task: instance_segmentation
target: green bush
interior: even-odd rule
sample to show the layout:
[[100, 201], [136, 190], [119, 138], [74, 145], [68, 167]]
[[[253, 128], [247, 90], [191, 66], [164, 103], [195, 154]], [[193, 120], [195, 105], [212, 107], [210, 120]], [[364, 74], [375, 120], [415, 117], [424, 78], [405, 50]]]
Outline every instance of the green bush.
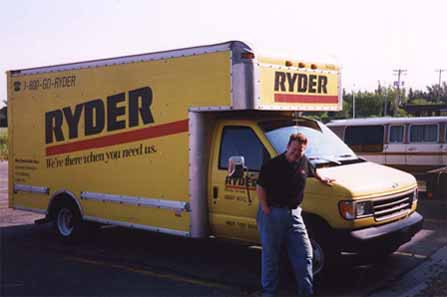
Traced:
[[0, 160], [7, 160], [8, 158], [8, 138], [7, 129], [0, 128]]

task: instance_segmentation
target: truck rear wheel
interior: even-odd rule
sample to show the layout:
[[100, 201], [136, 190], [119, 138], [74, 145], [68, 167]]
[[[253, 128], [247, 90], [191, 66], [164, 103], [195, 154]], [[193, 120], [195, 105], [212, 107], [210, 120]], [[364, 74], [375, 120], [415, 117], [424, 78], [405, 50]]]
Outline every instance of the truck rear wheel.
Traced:
[[59, 238], [65, 241], [72, 241], [78, 239], [81, 232], [82, 219], [78, 208], [72, 202], [66, 201], [62, 201], [55, 207], [54, 218], [54, 224], [56, 232]]

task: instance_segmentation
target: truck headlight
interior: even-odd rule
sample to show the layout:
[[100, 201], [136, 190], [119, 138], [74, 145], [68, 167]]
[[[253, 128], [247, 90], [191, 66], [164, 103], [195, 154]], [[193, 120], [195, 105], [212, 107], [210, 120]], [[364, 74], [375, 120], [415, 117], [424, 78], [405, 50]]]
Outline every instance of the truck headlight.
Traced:
[[410, 197], [411, 199], [411, 204], [415, 203], [416, 201], [417, 203], [418, 197], [418, 189], [415, 189], [413, 193], [412, 193]]
[[358, 201], [360, 202], [355, 202], [356, 216], [356, 218], [366, 217], [367, 216], [371, 216], [373, 213], [373, 209], [372, 202], [370, 201]]
[[342, 217], [348, 220], [350, 220], [371, 216], [373, 215], [373, 209], [372, 202], [370, 201], [358, 201], [346, 200], [344, 201], [340, 201], [339, 204], [339, 210]]

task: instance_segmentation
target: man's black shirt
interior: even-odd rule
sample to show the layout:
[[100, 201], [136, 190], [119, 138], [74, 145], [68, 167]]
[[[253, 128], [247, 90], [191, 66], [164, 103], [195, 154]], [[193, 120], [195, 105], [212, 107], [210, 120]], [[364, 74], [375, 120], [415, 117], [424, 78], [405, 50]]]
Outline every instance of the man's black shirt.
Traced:
[[283, 207], [296, 208], [302, 203], [303, 199], [306, 178], [315, 176], [315, 169], [305, 156], [303, 156], [296, 162], [290, 163], [286, 158], [284, 153], [263, 164], [257, 183], [265, 189], [267, 194], [267, 202], [270, 207]]

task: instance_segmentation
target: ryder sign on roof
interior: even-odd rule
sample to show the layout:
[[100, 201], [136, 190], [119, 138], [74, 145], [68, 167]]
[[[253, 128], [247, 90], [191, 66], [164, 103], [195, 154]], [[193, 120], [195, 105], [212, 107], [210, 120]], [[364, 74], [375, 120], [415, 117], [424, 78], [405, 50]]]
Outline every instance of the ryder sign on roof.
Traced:
[[341, 110], [342, 107], [340, 79], [340, 73], [338, 67], [333, 65], [321, 64], [307, 64], [289, 61], [285, 61], [266, 59], [260, 58], [259, 70], [260, 74], [260, 91], [261, 91], [259, 103], [267, 109], [273, 105], [276, 109], [289, 108], [294, 107], [299, 110]]

